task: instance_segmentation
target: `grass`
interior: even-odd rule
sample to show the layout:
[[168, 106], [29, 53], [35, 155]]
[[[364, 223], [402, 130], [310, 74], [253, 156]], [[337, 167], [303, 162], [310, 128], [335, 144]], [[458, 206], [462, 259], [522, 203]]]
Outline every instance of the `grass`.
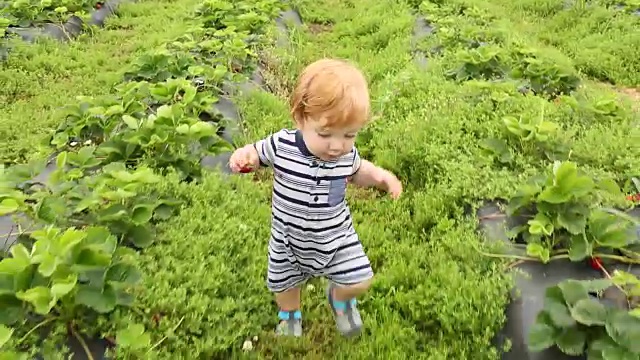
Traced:
[[[323, 56], [347, 58], [359, 65], [369, 78], [376, 119], [356, 141], [363, 155], [398, 174], [407, 188], [403, 199], [394, 203], [376, 192], [351, 189], [349, 195], [355, 225], [377, 274], [373, 288], [359, 302], [367, 329], [360, 340], [344, 340], [336, 333], [325, 298], [323, 280], [313, 280], [303, 294], [305, 336], [300, 340], [275, 340], [276, 308], [272, 296], [264, 287], [269, 219], [270, 183], [266, 175], [223, 178], [214, 174], [198, 185], [167, 183], [167, 191], [189, 203], [175, 219], [162, 226], [159, 243], [139, 257], [145, 276], [140, 298], [144, 314], [123, 310], [113, 317], [112, 329], [134, 322], [144, 323], [155, 339], [180, 324], [152, 355], [158, 358], [250, 358], [281, 359], [370, 358], [372, 353], [381, 358], [462, 359], [497, 359], [498, 351], [490, 342], [503, 325], [510, 283], [502, 263], [479, 255], [475, 250], [483, 241], [476, 231], [477, 220], [467, 214], [484, 199], [508, 198], [528, 176], [545, 171], [549, 163], [533, 148], [517, 148], [514, 163], [502, 167], [486, 156], [480, 144], [486, 137], [502, 133], [501, 117], [509, 115], [538, 118], [544, 110], [545, 119], [560, 124], [558, 138], [568, 141], [575, 161], [592, 176], [609, 175], [621, 181], [638, 172], [637, 114], [622, 100], [613, 118], [601, 116], [586, 105], [600, 99], [616, 98], [615, 92], [585, 83], [574, 96], [583, 105], [577, 112], [566, 100], [551, 102], [542, 97], [518, 95], [515, 84], [502, 85], [508, 100], [498, 103], [476, 82], [453, 82], [444, 75], [455, 62], [455, 48], [431, 59], [427, 69], [412, 64], [410, 41], [414, 20], [409, 7], [394, 1], [363, 0], [356, 6], [346, 1], [327, 0], [319, 2], [301, 1], [296, 4], [308, 25], [292, 31], [290, 49], [270, 49], [265, 56], [270, 87], [276, 94], [258, 92], [239, 100], [246, 127], [243, 141], [250, 142], [290, 124], [286, 97], [302, 67]], [[241, 353], [242, 342], [256, 338], [253, 352]], [[571, 67], [573, 62], [559, 51], [542, 46]], [[526, 39], [526, 32], [515, 35]]]
[[195, 0], [125, 2], [118, 8], [118, 16], [108, 18], [105, 28], [81, 35], [77, 40], [66, 44], [53, 40], [46, 40], [34, 45], [16, 41], [7, 62], [0, 63], [0, 140], [0, 164], [22, 163], [48, 155], [49, 151], [41, 142], [63, 119], [59, 110], [62, 106], [76, 102], [76, 96], [83, 95], [87, 96], [109, 94], [112, 90], [112, 86], [120, 81], [126, 66], [138, 55], [184, 33], [189, 25], [188, 15], [199, 2]]
[[[503, 261], [483, 256], [475, 249], [485, 245], [472, 212], [486, 199], [508, 199], [529, 176], [548, 171], [553, 156], [568, 157], [594, 178], [612, 177], [627, 191], [628, 178], [639, 175], [640, 136], [637, 109], [613, 89], [598, 83], [579, 64], [580, 56], [546, 40], [541, 34], [518, 22], [528, 8], [511, 6], [502, 1], [453, 0], [409, 4], [392, 0], [322, 1], [296, 0], [306, 25], [291, 30], [289, 48], [266, 48], [262, 58], [270, 93], [258, 91], [236, 99], [246, 128], [238, 143], [252, 142], [292, 123], [288, 113], [287, 97], [301, 68], [321, 57], [346, 58], [358, 64], [370, 82], [375, 119], [356, 140], [362, 156], [398, 174], [406, 189], [401, 200], [393, 201], [375, 191], [349, 188], [348, 197], [355, 225], [377, 275], [371, 290], [358, 301], [367, 328], [361, 338], [347, 341], [337, 333], [324, 294], [324, 280], [315, 279], [303, 290], [304, 338], [294, 340], [274, 338], [277, 308], [265, 285], [270, 214], [270, 172], [266, 170], [254, 175], [228, 176], [213, 172], [197, 182], [184, 183], [169, 175], [155, 189], [185, 202], [179, 214], [158, 227], [156, 243], [134, 255], [144, 277], [136, 290], [136, 303], [86, 325], [99, 335], [111, 337], [120, 329], [143, 323], [154, 345], [133, 359], [366, 359], [375, 358], [460, 359], [499, 359], [499, 350], [491, 343], [506, 321], [504, 313], [512, 283]], [[25, 81], [14, 87], [30, 97], [4, 105], [24, 112], [3, 123], [14, 125], [28, 114], [45, 113], [72, 100], [73, 95], [108, 92], [108, 85], [120, 80], [123, 68], [135, 54], [180, 33], [183, 13], [196, 3], [162, 3], [172, 26], [155, 24], [157, 3], [141, 3], [127, 8], [158, 32], [140, 26], [130, 30], [139, 43], [129, 43], [113, 60], [106, 56], [123, 40], [116, 31], [97, 34], [95, 39], [111, 39], [98, 44], [85, 39], [68, 46], [45, 44], [18, 50], [29, 61], [12, 60], [11, 64], [41, 69], [47, 52], [61, 57], [54, 73], [39, 70], [49, 82], [39, 88]], [[469, 79], [457, 81], [449, 76], [450, 70], [468, 69], [471, 40], [488, 41], [498, 65], [515, 68], [522, 64], [517, 56], [522, 47], [535, 49], [547, 70], [583, 80], [571, 95], [549, 96], [519, 93], [520, 86], [533, 75], [511, 81], [496, 77], [485, 82], [469, 71]], [[509, 140], [510, 161], [501, 163], [486, 150], [485, 141], [491, 137], [505, 138], [504, 116], [553, 122], [559, 127], [544, 146], [518, 138]], [[24, 136], [7, 140], [2, 151], [11, 162], [37, 156], [36, 141], [59, 120], [52, 116], [34, 123]], [[413, 62], [411, 40], [416, 12], [425, 16], [438, 27], [438, 32], [421, 43], [420, 48], [431, 51], [426, 68]], [[610, 70], [611, 77], [636, 86], [628, 67], [610, 67], [595, 57], [594, 64]], [[64, 78], [62, 54], [72, 51], [76, 54], [75, 77]], [[101, 61], [79, 50], [90, 45], [104, 50]], [[540, 27], [552, 13], [537, 14]], [[252, 341], [252, 351], [241, 350], [246, 340]], [[543, 5], [556, 8], [561, 0], [548, 1]], [[119, 359], [132, 354], [119, 349]], [[495, 64], [481, 58], [477, 65]], [[125, 15], [113, 23], [125, 24]], [[90, 78], [99, 67], [102, 75]]]

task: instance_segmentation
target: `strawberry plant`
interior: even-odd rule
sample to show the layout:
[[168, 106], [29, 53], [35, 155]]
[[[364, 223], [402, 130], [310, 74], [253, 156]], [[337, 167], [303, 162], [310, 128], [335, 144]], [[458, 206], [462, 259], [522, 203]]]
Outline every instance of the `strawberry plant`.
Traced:
[[275, 0], [266, 0], [249, 3], [245, 2], [229, 2], [222, 0], [205, 0], [196, 11], [196, 15], [202, 19], [202, 23], [206, 28], [223, 29], [228, 28], [240, 32], [249, 32], [254, 34], [261, 33], [266, 26], [274, 19], [283, 8], [282, 2]]
[[447, 74], [448, 77], [457, 81], [463, 81], [475, 79], [482, 79], [487, 80], [501, 78], [505, 75], [507, 70], [504, 65], [502, 50], [498, 47], [488, 45], [472, 49], [468, 49], [462, 50], [457, 54], [458, 64], [455, 68], [448, 71]]
[[[161, 83], [151, 84], [145, 82], [137, 83], [125, 83], [119, 90], [119, 96], [94, 99], [81, 97], [82, 103], [67, 107], [64, 120], [50, 140], [58, 150], [75, 148], [78, 143], [96, 144], [94, 166], [118, 162], [126, 163], [129, 167], [144, 163], [154, 169], [163, 170], [174, 168], [181, 172], [185, 178], [199, 177], [201, 170], [199, 165], [201, 158], [209, 154], [215, 154], [231, 146], [219, 137], [223, 119], [214, 109], [213, 104], [219, 99], [207, 93], [201, 92], [186, 79], [172, 79]], [[200, 117], [217, 123], [201, 121]]]
[[15, 352], [8, 349], [9, 348], [8, 343], [12, 338], [14, 331], [4, 325], [0, 324], [0, 360], [27, 360], [28, 358], [27, 354]]
[[91, 0], [14, 0], [7, 2], [6, 6], [0, 7], [0, 18], [4, 18], [8, 19], [15, 25], [22, 27], [27, 27], [37, 23], [50, 22], [64, 22], [73, 15], [82, 17], [92, 10], [95, 2]]
[[[521, 219], [523, 223], [511, 229], [513, 236], [521, 236], [527, 246], [527, 253], [547, 263], [552, 258], [568, 258], [573, 261], [580, 261], [593, 256], [620, 258], [614, 255], [596, 254], [598, 249], [608, 252], [619, 249], [624, 249], [628, 244], [628, 236], [632, 223], [627, 219], [603, 210], [601, 206], [607, 200], [614, 198], [621, 199], [621, 192], [616, 183], [608, 179], [597, 182], [578, 171], [576, 163], [568, 162], [554, 162], [551, 173], [531, 178], [529, 182], [521, 187], [510, 201], [507, 210], [508, 215]], [[631, 259], [622, 259], [631, 262], [636, 261]]]
[[29, 183], [29, 178], [38, 164], [24, 167], [18, 166], [2, 176], [2, 192], [0, 198], [5, 205], [3, 214], [18, 213], [26, 214], [33, 223], [32, 226], [53, 225], [60, 227], [83, 227], [93, 225], [105, 226], [117, 239], [118, 243], [129, 243], [139, 247], [145, 247], [151, 244], [153, 238], [151, 227], [153, 221], [167, 219], [173, 212], [174, 207], [179, 204], [174, 200], [162, 198], [148, 188], [159, 181], [159, 177], [147, 168], [141, 167], [135, 170], [128, 170], [123, 163], [114, 162], [104, 166], [94, 173], [91, 171], [101, 162], [94, 157], [94, 147], [84, 147], [76, 153], [63, 152], [58, 155], [56, 168], [46, 183]]
[[191, 78], [208, 75], [212, 70], [205, 68], [197, 63], [194, 55], [187, 52], [173, 52], [165, 48], [161, 48], [153, 52], [146, 53], [135, 60], [124, 74], [125, 81], [137, 81], [160, 82], [175, 78]]
[[514, 62], [510, 76], [516, 79], [523, 79], [527, 81], [529, 89], [535, 94], [553, 99], [564, 94], [571, 94], [578, 87], [580, 80], [576, 75], [574, 70], [560, 65], [552, 59], [541, 55], [540, 51], [528, 47], [520, 46], [515, 48], [511, 56]]
[[11, 257], [0, 260], [0, 305], [3, 310], [0, 316], [0, 322], [5, 325], [22, 324], [30, 324], [34, 321], [39, 321], [20, 341], [24, 340], [28, 334], [45, 325], [54, 322], [66, 324], [73, 334], [81, 343], [85, 342], [75, 328], [75, 322], [89, 311], [100, 313], [110, 313], [119, 306], [129, 306], [135, 301], [130, 289], [141, 279], [139, 271], [126, 248], [118, 247], [116, 238], [106, 227], [94, 226], [64, 229], [48, 226], [31, 232], [26, 235], [33, 243], [29, 245], [20, 243], [11, 247]]
[[566, 144], [562, 143], [558, 133], [559, 127], [556, 123], [546, 120], [542, 111], [540, 117], [536, 118], [507, 116], [502, 119], [504, 126], [505, 138], [489, 138], [482, 141], [481, 145], [485, 153], [489, 154], [502, 164], [510, 164], [513, 160], [513, 152], [518, 151], [533, 155], [542, 155], [551, 161], [567, 159], [568, 153]]
[[624, 272], [616, 272], [612, 279], [589, 281], [566, 280], [546, 290], [543, 310], [539, 312], [528, 336], [530, 350], [541, 351], [554, 345], [566, 354], [576, 356], [587, 354], [588, 359], [638, 359], [640, 355], [640, 344], [637, 340], [640, 336], [640, 318], [636, 304], [632, 305], [626, 302], [619, 306], [610, 306], [591, 293], [606, 293], [613, 284], [619, 289], [630, 284], [634, 287], [626, 295], [638, 296], [640, 287], [638, 278]]

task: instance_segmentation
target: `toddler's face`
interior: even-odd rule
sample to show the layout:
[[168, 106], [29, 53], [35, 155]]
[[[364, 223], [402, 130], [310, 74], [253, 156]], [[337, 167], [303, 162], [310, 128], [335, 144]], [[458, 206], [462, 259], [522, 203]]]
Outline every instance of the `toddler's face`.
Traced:
[[362, 125], [358, 124], [345, 127], [325, 127], [323, 121], [318, 121], [308, 120], [303, 124], [299, 125], [299, 129], [302, 133], [306, 145], [311, 153], [323, 160], [330, 161], [350, 152], [354, 144], [355, 138]]

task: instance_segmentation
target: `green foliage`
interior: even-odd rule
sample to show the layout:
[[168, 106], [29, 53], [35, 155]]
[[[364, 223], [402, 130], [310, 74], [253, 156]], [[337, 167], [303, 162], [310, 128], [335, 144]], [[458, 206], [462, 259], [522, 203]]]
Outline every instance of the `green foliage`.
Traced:
[[480, 79], [487, 80], [498, 79], [504, 76], [506, 72], [504, 67], [500, 48], [488, 46], [482, 46], [478, 48], [461, 50], [458, 56], [460, 64], [457, 68], [450, 70], [447, 75], [455, 80], [460, 81], [475, 79]]
[[167, 219], [179, 203], [175, 200], [162, 197], [148, 189], [159, 181], [159, 177], [148, 168], [140, 167], [135, 170], [128, 170], [123, 163], [116, 162], [106, 165], [96, 172], [92, 172], [100, 163], [93, 155], [95, 149], [91, 147], [83, 147], [76, 153], [61, 152], [56, 159], [56, 168], [45, 183], [34, 183], [29, 181], [32, 175], [38, 175], [38, 168], [42, 169], [42, 163], [16, 166], [5, 171], [0, 178], [1, 197], [5, 214], [20, 213], [27, 215], [33, 222], [33, 226], [52, 224], [59, 227], [97, 225], [107, 227], [112, 234], [116, 236], [119, 243], [128, 243], [140, 247], [147, 247], [153, 240], [151, 221]]
[[528, 245], [527, 249], [530, 255], [539, 257], [544, 262], [549, 261], [550, 254], [555, 251], [560, 252], [567, 248], [569, 257], [572, 261], [579, 261], [592, 256], [598, 248], [609, 249], [624, 249], [628, 244], [628, 236], [632, 223], [626, 219], [605, 211], [600, 206], [609, 199], [622, 198], [622, 194], [616, 183], [609, 178], [596, 182], [588, 176], [579, 172], [575, 162], [555, 162], [551, 172], [546, 176], [535, 176], [522, 186], [511, 199], [507, 211], [508, 215], [525, 219], [526, 223], [512, 229], [514, 235], [521, 235]]
[[[544, 301], [544, 309], [537, 315], [535, 323], [529, 334], [529, 347], [535, 351], [540, 351], [555, 345], [566, 354], [576, 356], [586, 354], [589, 359], [634, 359], [640, 356], [640, 347], [637, 340], [640, 335], [640, 317], [634, 315], [638, 310], [629, 311], [625, 308], [608, 307], [596, 297], [589, 294], [591, 292], [601, 292], [612, 286], [613, 282], [609, 280], [579, 281], [574, 280], [566, 280], [546, 290]], [[620, 282], [620, 276], [630, 277], [637, 285], [638, 279], [629, 274], [618, 273], [615, 282]]]
[[32, 311], [39, 315], [73, 316], [77, 306], [85, 306], [101, 313], [111, 312], [118, 305], [131, 305], [133, 299], [129, 292], [131, 286], [139, 280], [140, 276], [138, 269], [129, 259], [129, 253], [123, 248], [118, 250], [116, 238], [105, 227], [69, 228], [64, 230], [50, 226], [33, 232], [28, 235], [33, 244], [28, 247], [20, 243], [11, 248], [11, 256], [0, 261], [1, 301], [3, 310], [2, 323], [11, 325], [21, 320], [25, 315], [25, 311]]
[[0, 7], [0, 18], [6, 18], [14, 25], [22, 27], [27, 27], [33, 24], [38, 24], [46, 22], [55, 22], [53, 23], [65, 22], [71, 15], [84, 16], [93, 9], [96, 2], [92, 0], [13, 0], [7, 2]]
[[[231, 147], [218, 136], [218, 127], [224, 125], [223, 119], [212, 106], [219, 100], [214, 96], [200, 91], [186, 79], [170, 79], [160, 83], [152, 84], [146, 82], [128, 83], [121, 85], [118, 97], [90, 98], [81, 98], [81, 104], [68, 106], [64, 114], [65, 119], [52, 137], [51, 142], [57, 149], [75, 149], [80, 144], [95, 144], [97, 147], [85, 147], [77, 152], [92, 159], [89, 167], [106, 165], [115, 162], [122, 162], [130, 166], [146, 165], [160, 171], [170, 168], [178, 169], [186, 177], [197, 177], [201, 174], [200, 163], [201, 158], [208, 154], [216, 154]], [[201, 121], [199, 117], [216, 122]]]

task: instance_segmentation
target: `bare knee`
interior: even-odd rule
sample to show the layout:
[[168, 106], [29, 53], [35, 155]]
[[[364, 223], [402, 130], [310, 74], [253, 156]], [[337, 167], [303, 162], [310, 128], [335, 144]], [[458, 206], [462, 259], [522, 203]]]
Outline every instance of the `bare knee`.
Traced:
[[353, 291], [358, 291], [362, 293], [367, 291], [370, 287], [373, 281], [373, 278], [370, 278], [370, 279], [363, 281], [359, 283], [347, 286], [349, 288], [355, 290]]

